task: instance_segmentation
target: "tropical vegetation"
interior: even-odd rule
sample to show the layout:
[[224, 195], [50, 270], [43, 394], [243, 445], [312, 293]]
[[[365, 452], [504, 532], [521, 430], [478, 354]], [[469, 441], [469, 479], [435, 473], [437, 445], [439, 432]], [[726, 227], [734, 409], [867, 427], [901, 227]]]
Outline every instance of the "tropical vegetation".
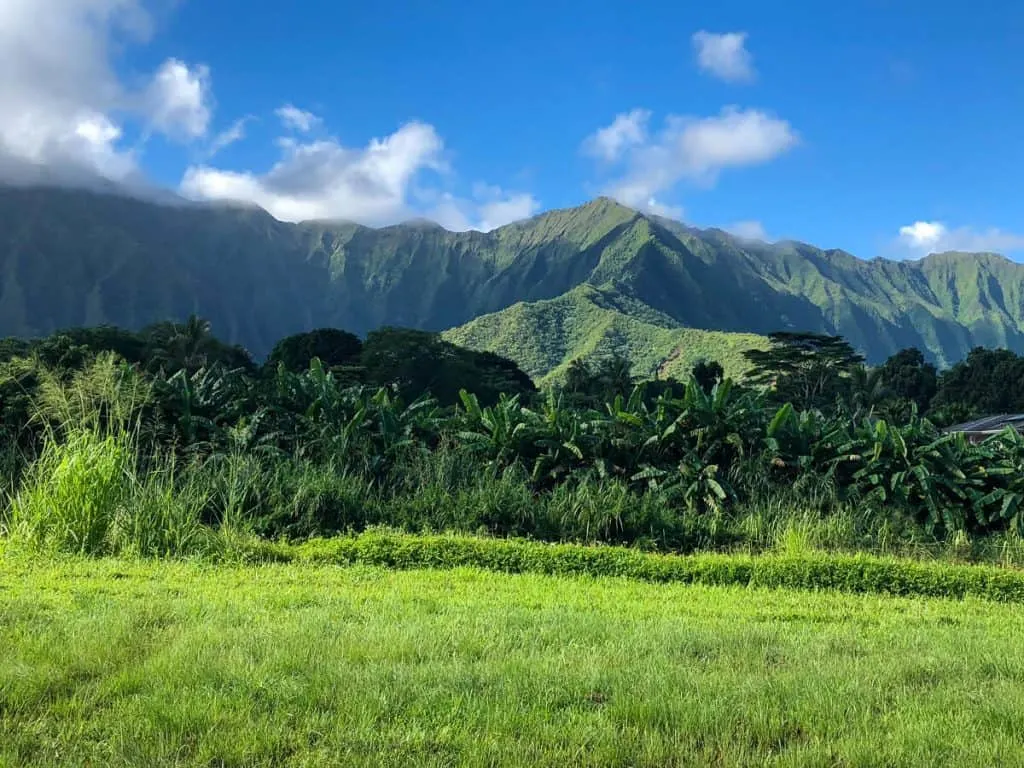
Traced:
[[[217, 340], [208, 322], [193, 316], [186, 323], [160, 323], [139, 333], [108, 327], [74, 329], [35, 341], [8, 339], [0, 344], [0, 411], [10, 488], [2, 520], [8, 538], [32, 546], [91, 554], [216, 554], [226, 534], [301, 539], [385, 525], [409, 531], [449, 530], [560, 541], [616, 543], [670, 551], [771, 547], [795, 526], [835, 549], [893, 552], [952, 546], [969, 556], [992, 550], [993, 540], [1024, 533], [1024, 437], [1010, 429], [977, 445], [940, 427], [992, 403], [956, 399], [965, 382], [1003, 376], [1007, 354], [979, 350], [942, 375], [910, 349], [871, 369], [844, 339], [816, 334], [773, 333], [767, 349], [749, 351], [750, 376], [737, 383], [714, 360], [701, 360], [686, 379], [635, 380], [630, 361], [620, 356], [569, 365], [563, 383], [539, 390], [515, 364], [500, 356], [463, 349], [427, 332], [384, 327], [362, 339], [341, 330], [324, 329], [285, 338], [260, 366], [242, 349]], [[1011, 387], [989, 388], [999, 404], [1013, 404]]]

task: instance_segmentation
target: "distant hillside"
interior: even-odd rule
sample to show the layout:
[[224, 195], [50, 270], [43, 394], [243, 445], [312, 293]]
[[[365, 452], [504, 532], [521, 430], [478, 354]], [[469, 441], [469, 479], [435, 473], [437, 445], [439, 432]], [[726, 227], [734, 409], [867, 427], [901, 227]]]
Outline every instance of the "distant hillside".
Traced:
[[[658, 217], [646, 216], [603, 197], [577, 208], [554, 211], [486, 233], [453, 233], [424, 222], [374, 229], [348, 223], [284, 224], [257, 209], [223, 206], [161, 205], [108, 194], [52, 189], [0, 188], [0, 335], [43, 335], [61, 327], [108, 322], [128, 327], [198, 313], [210, 319], [218, 335], [261, 356], [283, 335], [318, 326], [338, 326], [361, 334], [385, 324], [451, 332], [485, 348], [505, 345], [532, 371], [556, 370], [575, 351], [624, 345], [641, 366], [655, 364], [682, 328], [761, 335], [783, 329], [843, 334], [873, 362], [907, 346], [918, 346], [942, 366], [957, 361], [978, 344], [1024, 352], [1024, 267], [997, 255], [946, 253], [915, 262], [863, 261], [839, 250], [822, 250], [802, 243], [755, 244], [716, 230], [698, 230]], [[513, 318], [525, 337], [551, 322], [542, 315], [571, 317], [559, 339], [511, 340], [503, 318]], [[523, 303], [563, 301], [513, 309], [499, 321], [484, 318]]]
[[451, 342], [470, 348], [494, 352], [514, 360], [529, 374], [540, 381], [560, 378], [574, 358], [600, 358], [617, 352], [629, 356], [634, 363], [634, 373], [639, 376], [673, 377], [685, 379], [694, 363], [702, 359], [718, 359], [729, 376], [740, 377], [750, 368], [741, 354], [746, 349], [767, 347], [767, 338], [755, 335], [682, 328], [670, 318], [611, 290], [580, 286], [555, 299], [516, 304], [502, 311], [482, 316], [443, 334]]

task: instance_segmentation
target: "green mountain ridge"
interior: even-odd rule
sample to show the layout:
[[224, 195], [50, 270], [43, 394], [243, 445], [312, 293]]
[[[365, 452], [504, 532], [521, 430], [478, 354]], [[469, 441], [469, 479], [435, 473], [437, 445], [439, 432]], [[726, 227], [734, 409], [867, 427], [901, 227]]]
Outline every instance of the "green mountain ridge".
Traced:
[[[838, 249], [823, 250], [800, 242], [759, 243], [641, 213], [602, 197], [576, 208], [551, 211], [489, 232], [452, 232], [420, 221], [381, 228], [334, 222], [281, 223], [259, 208], [221, 205], [163, 205], [113, 194], [50, 188], [0, 187], [0, 335], [39, 336], [70, 325], [108, 323], [135, 328], [156, 320], [182, 318], [193, 312], [210, 319], [217, 335], [262, 357], [282, 335], [329, 325], [362, 334], [386, 324], [439, 331], [482, 348], [500, 348], [540, 378], [557, 369], [572, 355], [625, 347], [640, 367], [693, 357], [673, 347], [682, 329], [762, 335], [781, 329], [839, 333], [875, 362], [906, 346], [918, 346], [940, 365], [951, 364], [979, 345], [1024, 351], [1024, 267], [995, 254], [943, 253], [913, 262], [862, 260]], [[563, 339], [532, 338], [543, 329], [558, 326]]]
[[639, 376], [684, 379], [698, 359], [716, 359], [722, 364], [727, 376], [740, 378], [750, 367], [741, 353], [748, 349], [766, 349], [768, 338], [752, 334], [719, 332], [681, 327], [668, 317], [610, 289], [581, 285], [554, 299], [518, 303], [502, 311], [482, 316], [443, 334], [447, 340], [464, 347], [493, 352], [515, 360], [524, 371], [542, 383], [561, 378], [569, 364], [576, 358], [601, 358], [617, 353], [628, 356], [634, 362], [634, 372]]

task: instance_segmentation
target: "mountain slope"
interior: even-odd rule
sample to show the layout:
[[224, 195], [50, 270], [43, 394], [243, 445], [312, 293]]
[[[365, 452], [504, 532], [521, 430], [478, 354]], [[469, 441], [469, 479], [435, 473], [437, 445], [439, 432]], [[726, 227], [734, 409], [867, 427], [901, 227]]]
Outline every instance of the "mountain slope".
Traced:
[[[753, 244], [717, 230], [697, 230], [667, 219], [646, 216], [602, 197], [578, 208], [554, 211], [486, 233], [453, 233], [423, 221], [373, 230], [353, 223], [284, 224], [257, 209], [221, 206], [159, 205], [110, 194], [42, 188], [0, 188], [0, 335], [40, 335], [67, 326], [105, 322], [131, 327], [196, 312], [210, 318], [217, 334], [262, 356], [283, 335], [317, 326], [339, 326], [361, 334], [387, 323], [433, 330], [454, 328], [525, 302], [546, 302], [566, 296], [565, 302], [515, 309], [524, 319], [551, 311], [572, 315], [577, 326], [591, 321], [597, 306], [603, 322], [630, 328], [638, 321], [662, 330], [695, 329], [762, 334], [781, 329], [841, 333], [874, 362], [905, 346], [918, 346], [943, 366], [958, 360], [975, 345], [1004, 346], [1024, 353], [1024, 267], [993, 254], [938, 254], [917, 262], [864, 261], [840, 250], [822, 250], [802, 243]], [[634, 357], [652, 362], [667, 342], [658, 334], [657, 353], [644, 346], [655, 332], [619, 330]], [[483, 336], [503, 334], [502, 319], [491, 319], [454, 333], [483, 346], [495, 346]], [[553, 350], [542, 365], [531, 356], [526, 364], [540, 375], [563, 361]], [[574, 331], [566, 336], [567, 351], [587, 340]], [[521, 328], [542, 327], [541, 319], [521, 320]], [[587, 286], [598, 290], [604, 304], [582, 290]], [[620, 312], [626, 317], [612, 320], [604, 312]]]
[[611, 290], [582, 285], [554, 299], [519, 303], [499, 312], [481, 316], [460, 327], [445, 332], [445, 338], [459, 345], [478, 350], [495, 352], [516, 361], [522, 369], [541, 382], [561, 377], [572, 360], [604, 357], [616, 353], [626, 354], [633, 361], [635, 375], [684, 378], [699, 359], [714, 359], [721, 362], [728, 376], [741, 377], [749, 368], [741, 352], [751, 348], [764, 349], [769, 344], [764, 336], [683, 328], [669, 318]]

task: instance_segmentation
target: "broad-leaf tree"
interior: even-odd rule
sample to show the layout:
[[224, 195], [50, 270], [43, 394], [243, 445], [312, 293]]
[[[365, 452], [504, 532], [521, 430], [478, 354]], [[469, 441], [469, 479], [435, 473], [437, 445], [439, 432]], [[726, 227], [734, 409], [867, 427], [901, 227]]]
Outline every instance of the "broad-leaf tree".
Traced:
[[827, 408], [848, 391], [848, 381], [853, 372], [865, 361], [843, 337], [812, 333], [777, 332], [769, 335], [771, 344], [768, 350], [749, 350], [743, 354], [754, 367], [748, 379], [754, 384], [768, 387], [777, 401], [792, 403], [799, 408]]

